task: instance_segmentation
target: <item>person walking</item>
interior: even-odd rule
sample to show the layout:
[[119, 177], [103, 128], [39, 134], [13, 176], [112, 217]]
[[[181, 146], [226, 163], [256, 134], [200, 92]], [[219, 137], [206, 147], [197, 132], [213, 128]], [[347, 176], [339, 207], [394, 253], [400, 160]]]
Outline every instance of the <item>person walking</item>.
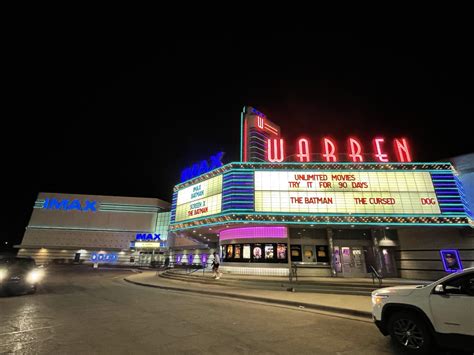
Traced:
[[220, 263], [220, 259], [218, 254], [215, 250], [213, 254], [214, 258], [212, 263], [212, 267], [214, 278], [219, 280], [222, 274], [219, 270]]

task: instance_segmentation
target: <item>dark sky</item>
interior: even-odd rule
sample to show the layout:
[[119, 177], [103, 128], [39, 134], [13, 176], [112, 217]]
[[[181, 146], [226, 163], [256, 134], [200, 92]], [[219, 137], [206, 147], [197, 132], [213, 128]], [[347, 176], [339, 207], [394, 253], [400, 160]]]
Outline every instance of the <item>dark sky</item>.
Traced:
[[2, 141], [5, 202], [3, 241], [19, 244], [39, 191], [53, 192], [155, 197], [170, 201], [173, 185], [178, 182], [181, 169], [220, 150], [227, 152], [223, 161], [228, 162], [239, 159], [240, 112], [244, 105], [253, 105], [281, 127], [284, 136], [291, 140], [303, 133], [317, 140], [327, 133], [342, 141], [352, 134], [366, 141], [379, 134], [389, 137], [404, 135], [411, 139], [415, 161], [432, 161], [473, 152], [474, 144], [468, 122], [474, 122], [474, 58], [469, 47], [472, 42], [471, 34], [462, 29], [447, 31], [417, 31], [404, 34], [383, 32], [307, 32], [301, 29], [291, 32], [239, 35], [228, 33], [194, 39], [173, 37], [166, 31], [147, 41], [130, 36], [114, 36], [112, 31], [95, 35], [69, 34], [34, 35], [28, 41], [16, 43], [8, 55], [10, 83], [6, 99], [15, 107], [3, 118]]

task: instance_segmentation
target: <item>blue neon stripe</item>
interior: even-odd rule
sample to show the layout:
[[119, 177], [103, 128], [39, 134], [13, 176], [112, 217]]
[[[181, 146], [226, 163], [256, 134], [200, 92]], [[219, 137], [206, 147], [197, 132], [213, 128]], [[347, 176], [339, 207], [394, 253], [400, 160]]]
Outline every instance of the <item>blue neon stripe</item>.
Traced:
[[236, 198], [232, 198], [231, 196], [225, 196], [223, 199], [223, 201], [231, 201], [235, 200], [240, 201], [238, 200], [252, 201], [254, 200], [253, 196], [240, 196]]
[[[360, 222], [341, 222], [313, 221], [309, 222], [303, 221], [299, 222], [281, 221], [268, 221], [250, 220], [244, 222], [249, 222], [257, 224], [286, 225], [285, 224], [313, 225], [326, 225], [329, 223], [336, 225], [387, 225], [387, 224], [395, 226], [417, 226], [421, 227], [426, 226], [445, 227], [450, 226], [455, 227], [462, 226], [466, 226], [470, 224], [466, 222], [464, 223], [428, 223], [424, 222], [414, 223], [408, 223], [390, 222], [386, 223], [382, 222], [372, 222], [368, 223]], [[225, 223], [230, 223], [241, 224], [245, 221], [237, 220], [230, 220], [226, 221], [221, 221], [210, 223], [202, 224], [198, 227], [205, 227], [210, 226], [221, 225]], [[196, 228], [196, 226], [188, 226], [190, 227], [178, 228], [174, 229], [174, 231], [178, 231]]]
[[252, 190], [248, 187], [250, 186], [241, 186], [237, 185], [235, 186], [234, 186], [223, 188], [223, 190], [236, 189]]
[[254, 194], [252, 193], [226, 193], [225, 197], [236, 196], [252, 196], [252, 198]]

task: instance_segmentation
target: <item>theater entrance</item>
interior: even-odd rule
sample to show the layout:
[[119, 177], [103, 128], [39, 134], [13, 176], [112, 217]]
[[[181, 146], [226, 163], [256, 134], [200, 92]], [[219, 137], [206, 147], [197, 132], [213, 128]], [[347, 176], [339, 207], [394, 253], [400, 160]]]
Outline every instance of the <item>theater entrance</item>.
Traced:
[[335, 268], [337, 273], [344, 277], [367, 277], [367, 272], [366, 263], [364, 255], [363, 247], [342, 247], [334, 246], [334, 256]]

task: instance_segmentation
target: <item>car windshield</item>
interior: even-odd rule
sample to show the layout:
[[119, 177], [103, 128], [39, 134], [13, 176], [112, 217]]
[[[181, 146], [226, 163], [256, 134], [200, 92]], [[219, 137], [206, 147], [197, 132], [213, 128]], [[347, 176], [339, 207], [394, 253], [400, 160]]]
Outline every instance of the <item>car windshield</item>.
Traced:
[[34, 260], [25, 258], [3, 258], [5, 259], [0, 259], [0, 267], [5, 267], [9, 268], [11, 267], [28, 269], [29, 268], [33, 268], [36, 266]]

